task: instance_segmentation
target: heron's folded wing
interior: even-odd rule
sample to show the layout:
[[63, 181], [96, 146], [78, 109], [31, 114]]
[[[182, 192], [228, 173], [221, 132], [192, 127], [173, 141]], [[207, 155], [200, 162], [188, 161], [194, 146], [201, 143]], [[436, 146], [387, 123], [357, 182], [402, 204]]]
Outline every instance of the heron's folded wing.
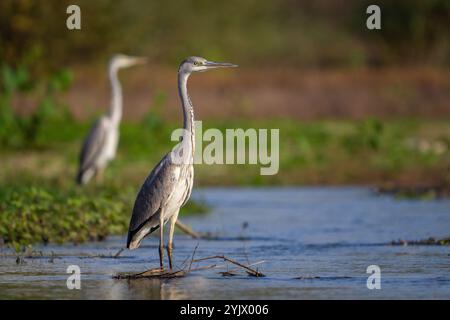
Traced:
[[83, 144], [80, 156], [80, 167], [79, 171], [83, 172], [92, 167], [96, 160], [99, 156], [102, 150], [106, 140], [108, 126], [109, 124], [106, 118], [102, 117], [94, 123], [88, 135]]
[[172, 193], [178, 177], [176, 175], [176, 167], [170, 160], [170, 154], [167, 154], [152, 171], [145, 181], [136, 198], [130, 223], [129, 228], [129, 234], [134, 234], [153, 216], [160, 211], [160, 210]]
[[193, 184], [193, 175], [194, 173], [193, 168], [189, 170], [188, 171], [188, 176], [186, 180], [187, 186], [187, 190], [185, 198], [181, 206], [183, 207], [189, 200], [192, 192]]

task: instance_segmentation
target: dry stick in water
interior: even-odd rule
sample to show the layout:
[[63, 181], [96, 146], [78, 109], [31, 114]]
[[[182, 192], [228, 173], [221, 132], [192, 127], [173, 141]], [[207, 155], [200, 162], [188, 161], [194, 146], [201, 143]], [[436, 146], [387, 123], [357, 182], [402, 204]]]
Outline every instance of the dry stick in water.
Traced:
[[123, 252], [124, 248], [120, 248], [118, 252], [114, 254], [113, 258], [118, 258], [122, 252]]
[[202, 237], [201, 234], [198, 233], [193, 230], [188, 226], [183, 223], [179, 220], [176, 221], [176, 226], [183, 232], [191, 236], [192, 237], [197, 239]]
[[[197, 244], [192, 254], [188, 270], [184, 269], [180, 269], [175, 271], [166, 271], [160, 267], [151, 269], [135, 274], [118, 274], [112, 277], [118, 279], [127, 279], [150, 278], [170, 278], [181, 277], [187, 275], [191, 270], [192, 265], [196, 251], [199, 245]], [[192, 269], [192, 271], [196, 270], [200, 270], [215, 267], [215, 265], [211, 266], [207, 266], [202, 268]]]
[[189, 266], [188, 272], [191, 271], [192, 263], [193, 263], [195, 254], [197, 249], [199, 245], [198, 242], [196, 246], [194, 249], [191, 260]]
[[[228, 270], [223, 272], [218, 272], [224, 276], [234, 276], [236, 275], [235, 272], [237, 269], [238, 268], [234, 268], [230, 269], [226, 269]], [[260, 264], [266, 262], [263, 260], [250, 264], [248, 264], [248, 268], [249, 267]]]
[[117, 279], [121, 279], [154, 278], [154, 277], [161, 278], [172, 278], [184, 276], [192, 271], [196, 271], [210, 269], [220, 267], [219, 265], [215, 264], [196, 268], [192, 268], [193, 262], [198, 262], [208, 260], [217, 259], [221, 259], [228, 262], [245, 269], [249, 275], [256, 277], [262, 277], [266, 276], [257, 270], [250, 268], [250, 266], [259, 264], [265, 262], [263, 261], [256, 262], [247, 266], [242, 264], [223, 255], [219, 255], [207, 257], [206, 258], [194, 259], [199, 244], [197, 243], [196, 247], [195, 247], [191, 257], [188, 269], [182, 269], [172, 272], [165, 272], [160, 268], [154, 268], [140, 273], [134, 274], [119, 274], [112, 277]]
[[265, 275], [261, 273], [257, 270], [253, 269], [227, 257], [223, 255], [215, 255], [217, 256], [213, 256], [199, 259], [193, 260], [193, 262], [198, 262], [206, 260], [217, 259], [221, 259], [225, 261], [227, 261], [240, 267], [246, 269], [247, 272], [251, 275], [257, 277], [264, 277]]

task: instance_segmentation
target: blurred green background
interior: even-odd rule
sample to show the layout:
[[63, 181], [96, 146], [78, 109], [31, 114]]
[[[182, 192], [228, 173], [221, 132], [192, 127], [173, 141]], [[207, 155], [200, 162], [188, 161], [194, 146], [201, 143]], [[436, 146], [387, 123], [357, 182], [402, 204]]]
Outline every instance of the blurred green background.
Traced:
[[[450, 59], [450, 3], [444, 0], [422, 1], [378, 1], [382, 11], [382, 29], [373, 31], [366, 29], [368, 1], [315, 1], [310, 3], [295, 1], [229, 1], [217, 3], [206, 1], [75, 1], [81, 8], [82, 30], [69, 31], [66, 27], [66, 9], [73, 1], [4, 0], [0, 4], [0, 113], [0, 140], [3, 153], [34, 152], [36, 156], [63, 149], [72, 174], [75, 168], [79, 146], [90, 124], [109, 105], [109, 86], [105, 70], [111, 54], [119, 52], [150, 57], [150, 65], [121, 73], [125, 96], [123, 134], [118, 163], [123, 162], [125, 172], [132, 161], [143, 161], [142, 167], [149, 168], [170, 146], [168, 134], [182, 122], [176, 88], [176, 67], [188, 55], [199, 55], [215, 60], [237, 62], [241, 67], [230, 72], [207, 73], [192, 78], [190, 87], [198, 118], [205, 121], [204, 127], [281, 128], [281, 173], [275, 177], [259, 177], [257, 168], [242, 170], [242, 166], [199, 167], [198, 183], [207, 185], [224, 184], [394, 183], [413, 184], [423, 179], [425, 184], [446, 184], [448, 173], [450, 79], [448, 75]], [[136, 177], [142, 176], [142, 172], [136, 169]]]
[[[219, 59], [232, 58], [244, 65], [258, 67], [269, 63], [291, 67], [318, 68], [413, 65], [422, 64], [438, 66], [448, 66], [450, 62], [450, 3], [444, 0], [414, 1], [376, 1], [382, 9], [382, 30], [370, 33], [365, 27], [366, 7], [373, 2], [359, 0], [337, 1], [266, 1], [254, 0], [244, 1], [232, 0], [215, 3], [206, 0], [194, 1], [173, 0], [161, 1], [64, 0], [58, 1], [6, 0], [0, 4], [1, 35], [1, 57], [3, 62], [9, 64], [31, 63], [37, 69], [45, 70], [76, 62], [85, 64], [108, 59], [114, 52], [129, 52], [145, 54], [158, 62], [176, 66], [181, 58], [196, 52]], [[66, 9], [69, 4], [79, 4], [82, 12], [82, 32], [69, 32], [65, 27]]]
[[[413, 1], [376, 1], [382, 12], [382, 30], [366, 29], [366, 8], [372, 1], [293, 1], [231, 0], [218, 2], [173, 0], [157, 1], [120, 0], [70, 1], [2, 0], [0, 4], [0, 205], [5, 220], [17, 214], [31, 215], [43, 213], [73, 204], [68, 216], [92, 212], [94, 225], [101, 211], [117, 213], [120, 221], [90, 238], [123, 231], [131, 205], [136, 191], [150, 170], [171, 146], [170, 132], [182, 124], [176, 86], [176, 67], [186, 56], [199, 55], [212, 60], [233, 62], [240, 65], [240, 69], [195, 75], [190, 81], [190, 91], [198, 119], [204, 120], [203, 128], [280, 128], [280, 172], [273, 176], [259, 176], [259, 165], [212, 166], [196, 165], [196, 186], [235, 185], [312, 185], [360, 184], [403, 190], [407, 195], [421, 189], [424, 197], [448, 195], [450, 182], [450, 2], [445, 0]], [[124, 89], [124, 113], [118, 157], [108, 169], [105, 184], [80, 190], [73, 186], [79, 149], [92, 121], [106, 109], [109, 103], [109, 86], [105, 68], [112, 54], [118, 52], [149, 57], [149, 65], [122, 72], [120, 76]], [[69, 31], [66, 27], [66, 7], [77, 3], [81, 8], [82, 31]], [[22, 237], [49, 233], [45, 228], [37, 232], [0, 230], [7, 242], [24, 243], [36, 241]], [[81, 233], [68, 239], [77, 240]]]

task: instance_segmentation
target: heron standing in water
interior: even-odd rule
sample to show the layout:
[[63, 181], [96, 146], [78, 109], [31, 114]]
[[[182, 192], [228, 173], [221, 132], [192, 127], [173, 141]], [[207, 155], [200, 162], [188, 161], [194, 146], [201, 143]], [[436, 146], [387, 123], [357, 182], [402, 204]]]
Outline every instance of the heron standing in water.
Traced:
[[79, 168], [76, 180], [78, 184], [86, 184], [95, 176], [100, 179], [108, 162], [114, 158], [117, 150], [119, 135], [119, 127], [122, 116], [122, 108], [123, 102], [121, 85], [118, 79], [118, 70], [139, 64], [146, 63], [146, 58], [135, 57], [119, 54], [112, 57], [109, 64], [108, 73], [111, 84], [112, 92], [112, 97], [109, 112], [97, 120], [94, 124], [85, 140], [81, 150]]
[[161, 270], [164, 270], [163, 258], [164, 254], [163, 229], [165, 223], [169, 221], [169, 237], [167, 247], [170, 269], [173, 269], [172, 246], [174, 228], [180, 208], [187, 202], [191, 194], [194, 174], [193, 161], [195, 147], [194, 116], [193, 106], [187, 91], [187, 83], [190, 73], [225, 67], [237, 67], [235, 64], [212, 62], [200, 57], [189, 57], [181, 63], [178, 73], [178, 88], [184, 117], [183, 128], [184, 128], [180, 143], [170, 152], [166, 154], [151, 172], [142, 186], [136, 198], [128, 231], [127, 248], [132, 249], [138, 248], [143, 238], [159, 228], [159, 254]]

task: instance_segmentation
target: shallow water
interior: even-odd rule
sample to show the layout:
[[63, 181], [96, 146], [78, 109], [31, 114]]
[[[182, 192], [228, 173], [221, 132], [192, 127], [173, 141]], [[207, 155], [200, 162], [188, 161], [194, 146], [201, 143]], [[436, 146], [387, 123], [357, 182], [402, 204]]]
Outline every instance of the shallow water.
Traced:
[[[261, 189], [196, 189], [194, 198], [203, 199], [213, 207], [212, 214], [182, 219], [199, 231], [212, 232], [217, 238], [213, 240], [195, 240], [181, 234], [175, 236], [174, 256], [178, 265], [190, 257], [197, 244], [196, 258], [222, 254], [244, 263], [266, 261], [256, 267], [267, 276], [263, 278], [250, 277], [238, 269], [238, 276], [224, 277], [219, 273], [227, 268], [196, 271], [183, 278], [160, 280], [116, 280], [111, 277], [118, 272], [138, 272], [158, 265], [157, 237], [151, 237], [144, 242], [140, 249], [133, 251], [123, 251], [118, 258], [111, 258], [125, 243], [125, 237], [112, 237], [103, 242], [91, 243], [75, 246], [36, 246], [34, 250], [43, 251], [44, 257], [27, 258], [20, 264], [5, 250], [1, 251], [0, 264], [0, 299], [28, 298], [49, 299], [75, 298], [90, 299], [260, 299], [366, 299], [439, 298], [450, 299], [450, 246], [389, 246], [391, 240], [403, 239], [414, 240], [431, 237], [448, 237], [450, 233], [450, 200], [423, 201], [411, 200], [397, 200], [387, 196], [379, 196], [364, 188], [265, 188]], [[68, 290], [66, 286], [67, 275], [66, 268], [70, 265], [78, 265], [81, 269], [81, 290]], [[378, 265], [381, 269], [381, 290], [369, 290], [366, 285], [368, 275], [365, 269], [370, 265]], [[48, 257], [52, 250], [56, 256], [53, 260]], [[215, 262], [206, 261], [200, 265], [208, 265]], [[235, 269], [229, 264], [228, 270]], [[221, 266], [226, 264], [216, 260]]]

